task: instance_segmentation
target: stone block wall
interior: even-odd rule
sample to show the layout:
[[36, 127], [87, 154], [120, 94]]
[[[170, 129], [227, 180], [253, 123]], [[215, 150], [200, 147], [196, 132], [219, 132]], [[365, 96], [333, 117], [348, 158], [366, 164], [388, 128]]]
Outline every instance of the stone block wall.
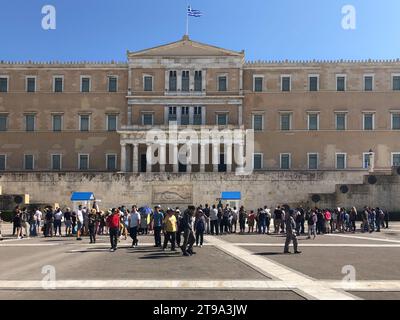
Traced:
[[30, 194], [30, 203], [58, 203], [62, 206], [71, 206], [70, 196], [73, 191], [82, 191], [94, 192], [97, 198], [101, 200], [100, 208], [109, 208], [122, 205], [130, 206], [135, 203], [140, 206], [160, 204], [164, 206], [175, 206], [184, 207], [192, 203], [196, 205], [208, 203], [213, 205], [220, 196], [222, 191], [242, 191], [242, 203], [249, 210], [256, 209], [265, 205], [272, 206], [279, 204], [297, 205], [301, 204], [306, 205], [309, 200], [311, 194], [335, 194], [336, 186], [342, 184], [361, 184], [366, 171], [348, 171], [344, 172], [334, 171], [299, 172], [291, 171], [258, 172], [248, 176], [237, 176], [233, 174], [217, 174], [213, 173], [197, 174], [139, 174], [89, 173], [8, 173], [0, 174], [0, 184], [3, 190], [3, 194]]

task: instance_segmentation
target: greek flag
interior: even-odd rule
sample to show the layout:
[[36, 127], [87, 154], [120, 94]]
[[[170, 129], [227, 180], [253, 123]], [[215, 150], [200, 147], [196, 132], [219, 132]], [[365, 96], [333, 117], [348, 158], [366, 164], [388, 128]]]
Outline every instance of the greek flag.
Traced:
[[188, 9], [188, 16], [193, 17], [200, 17], [204, 14], [199, 10], [195, 10], [190, 7], [192, 6], [189, 6]]

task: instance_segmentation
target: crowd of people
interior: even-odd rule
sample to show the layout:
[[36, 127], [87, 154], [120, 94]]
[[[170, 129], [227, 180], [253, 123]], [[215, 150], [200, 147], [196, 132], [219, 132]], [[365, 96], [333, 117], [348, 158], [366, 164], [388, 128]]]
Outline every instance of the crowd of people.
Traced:
[[204, 235], [247, 234], [257, 233], [262, 234], [286, 234], [285, 254], [289, 252], [288, 248], [290, 241], [294, 241], [295, 253], [301, 253], [297, 249], [297, 236], [302, 235], [315, 239], [317, 235], [332, 233], [355, 233], [357, 229], [356, 222], [361, 221], [360, 232], [380, 232], [381, 228], [389, 228], [389, 213], [379, 208], [365, 207], [359, 214], [354, 207], [349, 210], [342, 208], [337, 208], [333, 210], [316, 208], [308, 209], [301, 207], [292, 209], [287, 206], [277, 206], [274, 210], [266, 206], [257, 210], [246, 211], [243, 206], [239, 208], [221, 204], [192, 206], [181, 212], [179, 208], [168, 208], [164, 210], [161, 206], [157, 206], [152, 209], [148, 207], [138, 208], [135, 204], [129, 209], [123, 206], [105, 211], [100, 210], [95, 202], [92, 208], [86, 208], [81, 205], [74, 211], [69, 208], [61, 209], [52, 207], [28, 209], [16, 207], [13, 216], [13, 235], [19, 239], [26, 237], [36, 237], [42, 234], [45, 237], [75, 237], [80, 242], [83, 236], [89, 237], [91, 243], [96, 243], [97, 235], [106, 235], [110, 237], [111, 251], [117, 250], [118, 243], [123, 237], [126, 241], [129, 236], [132, 240], [132, 247], [137, 247], [139, 242], [138, 235], [154, 234], [154, 246], [166, 250], [170, 242], [170, 251], [177, 251], [176, 248], [180, 248], [184, 256], [194, 255], [193, 245], [203, 247]]

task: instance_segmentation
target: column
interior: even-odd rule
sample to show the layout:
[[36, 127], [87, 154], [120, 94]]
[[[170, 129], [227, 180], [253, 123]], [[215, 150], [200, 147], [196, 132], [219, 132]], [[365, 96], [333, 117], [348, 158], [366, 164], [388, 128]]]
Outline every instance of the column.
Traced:
[[206, 125], [206, 107], [204, 106], [203, 105], [201, 109], [202, 125]]
[[130, 127], [133, 123], [132, 122], [132, 106], [128, 106], [127, 115], [128, 120], [127, 118], [128, 127], [129, 125]]
[[189, 125], [193, 125], [194, 121], [194, 108], [195, 107], [191, 106], [189, 108]]
[[192, 144], [187, 144], [186, 160], [187, 162], [187, 173], [191, 173], [192, 171]]
[[126, 143], [121, 143], [121, 172], [126, 172], [126, 158], [127, 152], [126, 147]]
[[165, 144], [161, 144], [159, 147], [159, 151], [160, 167], [160, 172], [163, 173], [164, 173], [166, 169], [165, 170], [166, 164], [166, 146]]
[[232, 162], [233, 164], [232, 157], [232, 144], [229, 144], [225, 145], [225, 153], [227, 169], [227, 172], [232, 172]]
[[213, 164], [213, 172], [218, 172], [219, 157], [219, 153], [220, 145], [218, 144], [213, 144], [213, 150], [212, 154]]
[[132, 169], [133, 173], [138, 173], [139, 169], [138, 158], [138, 149], [139, 147], [138, 143], [134, 143], [133, 146], [133, 152], [132, 165]]
[[131, 96], [132, 94], [132, 70], [133, 69], [129, 68], [128, 75], [128, 96]]
[[169, 120], [168, 122], [169, 116], [169, 108], [170, 107], [166, 106], [164, 108], [164, 123], [165, 125], [169, 125]]
[[178, 144], [173, 144], [169, 146], [171, 147], [172, 145], [173, 151], [173, 171], [174, 173], [178, 173], [179, 172], [178, 157]]
[[204, 173], [205, 171], [206, 157], [205, 153], [206, 149], [205, 150], [206, 145], [203, 143], [201, 143], [200, 146], [200, 173]]
[[206, 81], [207, 77], [207, 72], [206, 70], [202, 70], [202, 82], [203, 92], [206, 92], [207, 90], [207, 79]]
[[178, 106], [180, 107], [177, 107], [177, 125], [180, 126], [181, 124], [181, 123], [182, 107]]
[[243, 107], [244, 106], [240, 105], [238, 107], [238, 125], [241, 126], [243, 125]]
[[244, 147], [244, 143], [242, 142], [240, 142], [237, 144], [238, 148], [238, 153], [237, 158], [238, 164], [237, 162], [237, 167], [236, 171], [239, 173], [243, 173], [244, 171], [245, 166], [245, 162]]
[[146, 173], [151, 173], [152, 171], [152, 152], [148, 152], [151, 150], [151, 144], [147, 144], [146, 159]]

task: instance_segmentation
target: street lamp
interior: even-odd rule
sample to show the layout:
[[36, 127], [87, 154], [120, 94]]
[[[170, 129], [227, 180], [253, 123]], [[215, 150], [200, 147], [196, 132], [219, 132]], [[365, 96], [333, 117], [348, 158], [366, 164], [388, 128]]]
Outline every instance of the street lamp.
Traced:
[[369, 152], [370, 168], [370, 173], [373, 173], [374, 171], [374, 152], [371, 148], [369, 151]]

